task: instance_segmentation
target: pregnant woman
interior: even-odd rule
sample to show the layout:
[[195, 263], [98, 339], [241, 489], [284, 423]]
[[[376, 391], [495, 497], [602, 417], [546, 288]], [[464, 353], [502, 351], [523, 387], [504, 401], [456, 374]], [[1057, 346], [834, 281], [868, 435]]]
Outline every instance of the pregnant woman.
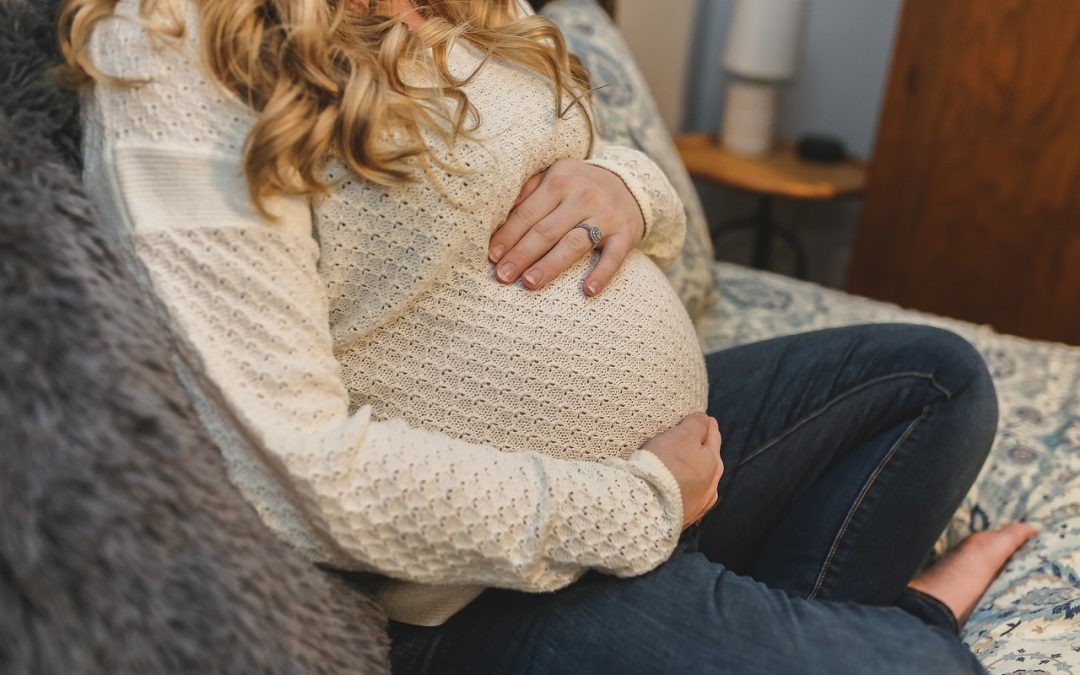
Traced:
[[995, 396], [984, 365], [969, 345], [947, 332], [908, 326], [855, 327], [775, 340], [702, 357], [689, 319], [661, 271], [678, 252], [685, 227], [682, 206], [658, 167], [638, 152], [597, 142], [590, 123], [587, 76], [552, 25], [510, 0], [67, 0], [59, 17], [68, 78], [84, 84], [86, 183], [158, 294], [197, 369], [182, 371], [227, 461], [231, 478], [277, 534], [319, 564], [374, 586], [391, 619], [394, 667], [399, 673], [981, 672], [956, 632], [998, 570], [1034, 530], [1024, 524], [973, 536], [940, 563], [914, 577], [986, 458], [996, 425]]

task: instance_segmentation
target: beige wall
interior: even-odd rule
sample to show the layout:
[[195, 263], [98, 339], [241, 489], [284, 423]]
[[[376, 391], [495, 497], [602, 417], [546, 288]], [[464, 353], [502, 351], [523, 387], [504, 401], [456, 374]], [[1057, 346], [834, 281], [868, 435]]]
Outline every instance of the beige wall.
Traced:
[[617, 0], [617, 22], [655, 96], [662, 115], [669, 129], [675, 132], [681, 124], [687, 60], [689, 55], [692, 23], [698, 0]]

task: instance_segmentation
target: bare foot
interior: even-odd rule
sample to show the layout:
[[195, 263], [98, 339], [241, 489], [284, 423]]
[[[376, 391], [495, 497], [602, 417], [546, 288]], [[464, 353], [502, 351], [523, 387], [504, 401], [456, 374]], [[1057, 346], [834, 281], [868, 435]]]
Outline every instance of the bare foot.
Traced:
[[937, 598], [950, 608], [961, 626], [967, 621], [981, 597], [1013, 553], [1028, 540], [1037, 534], [1036, 528], [1026, 523], [1014, 523], [992, 532], [988, 531], [975, 533], [964, 540], [937, 563], [914, 579], [909, 586]]

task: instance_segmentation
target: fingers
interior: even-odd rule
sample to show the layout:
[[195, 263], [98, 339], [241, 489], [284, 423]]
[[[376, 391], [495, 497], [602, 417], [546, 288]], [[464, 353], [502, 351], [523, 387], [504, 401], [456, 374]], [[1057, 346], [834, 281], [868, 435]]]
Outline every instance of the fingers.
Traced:
[[[542, 173], [526, 182], [514, 207], [504, 223], [494, 232], [489, 242], [489, 259], [497, 263], [502, 261], [507, 252], [514, 248], [517, 243], [541, 221], [554, 211], [560, 205], [561, 197], [554, 190], [540, 190], [543, 180]], [[521, 271], [524, 267], [518, 267], [517, 272]], [[518, 278], [515, 273], [512, 280]], [[526, 263], [531, 264], [535, 258]], [[551, 241], [552, 246], [557, 238]]]
[[514, 203], [513, 208], [515, 208], [532, 195], [541, 184], [544, 176], [543, 172], [535, 175], [526, 182]]
[[584, 284], [584, 291], [587, 296], [592, 297], [600, 293], [608, 284], [622, 265], [634, 244], [624, 236], [617, 235], [611, 237], [605, 241], [600, 258], [593, 270], [586, 278]]
[[714, 491], [711, 499], [706, 504], [706, 505], [697, 512], [691, 520], [684, 519], [685, 523], [684, 528], [697, 523], [706, 516], [718, 502], [718, 494]]
[[722, 444], [722, 438], [718, 427], [718, 423], [715, 418], [709, 417], [709, 430], [706, 439], [705, 446], [708, 451], [715, 454], [716, 458], [716, 466], [712, 480], [712, 484], [714, 492], [723, 474], [724, 468], [723, 461], [720, 452]]
[[1029, 523], [1022, 522], [1018, 522], [1003, 526], [998, 531], [1014, 542], [1017, 547], [1038, 534], [1038, 529]]
[[703, 510], [699, 519], [703, 517], [710, 511], [715, 507], [719, 500], [719, 494], [714, 490], [712, 494], [712, 497], [708, 503]]
[[[496, 276], [502, 283], [511, 283], [517, 280], [520, 275], [563, 240], [568, 239], [577, 251], [579, 258], [591, 248], [591, 241], [583, 229], [579, 232], [582, 237], [571, 232], [580, 221], [575, 208], [563, 203], [530, 227], [509, 251], [503, 255], [496, 267]], [[565, 265], [548, 276], [549, 280], [570, 265]], [[539, 192], [523, 204], [523, 207], [539, 197]], [[573, 242], [583, 243], [589, 240], [589, 245], [582, 245], [579, 249]], [[538, 282], [532, 282], [527, 286], [534, 289]]]
[[505, 222], [493, 233], [489, 241], [488, 258], [496, 264], [496, 277], [501, 283], [510, 284], [525, 276], [523, 286], [533, 290], [541, 288], [590, 252], [593, 247], [584, 232], [574, 232], [575, 226], [590, 220], [599, 223], [604, 235], [600, 242], [601, 256], [582, 285], [585, 295], [591, 297], [601, 292], [611, 281], [639, 238], [641, 210], [621, 178], [609, 171], [578, 160], [560, 160], [526, 182]]
[[527, 288], [533, 290], [541, 288], [560, 273], [579, 260], [593, 248], [592, 240], [586, 231], [581, 228], [572, 228], [551, 250], [523, 274], [523, 285]]
[[716, 453], [719, 453], [721, 446], [722, 438], [718, 427], [718, 423], [716, 419], [712, 417], [708, 417], [708, 428], [704, 444], [707, 448]]
[[678, 426], [683, 428], [696, 442], [703, 445], [706, 441], [710, 426], [709, 417], [704, 413], [699, 412], [688, 415], [680, 422]]
[[718, 499], [718, 486], [723, 474], [724, 467], [720, 452], [722, 440], [717, 420], [711, 416], [706, 418], [707, 429], [705, 438], [702, 444], [702, 450], [707, 453], [712, 462], [712, 471], [709, 479], [707, 493], [709, 497], [708, 503], [704, 510], [702, 515], [712, 508]]

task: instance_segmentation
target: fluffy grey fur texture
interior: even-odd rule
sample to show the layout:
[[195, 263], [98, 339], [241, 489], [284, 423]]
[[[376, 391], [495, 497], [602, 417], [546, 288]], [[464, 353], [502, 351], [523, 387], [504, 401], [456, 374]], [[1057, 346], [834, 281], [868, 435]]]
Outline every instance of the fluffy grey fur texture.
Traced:
[[78, 157], [76, 101], [49, 84], [43, 72], [54, 59], [51, 1], [0, 0], [0, 673], [388, 673], [388, 644], [382, 612], [365, 596], [311, 565], [276, 539], [228, 481], [221, 458], [200, 424], [170, 365], [170, 337], [155, 319], [155, 309], [140, 291], [95, 217], [71, 165]]

